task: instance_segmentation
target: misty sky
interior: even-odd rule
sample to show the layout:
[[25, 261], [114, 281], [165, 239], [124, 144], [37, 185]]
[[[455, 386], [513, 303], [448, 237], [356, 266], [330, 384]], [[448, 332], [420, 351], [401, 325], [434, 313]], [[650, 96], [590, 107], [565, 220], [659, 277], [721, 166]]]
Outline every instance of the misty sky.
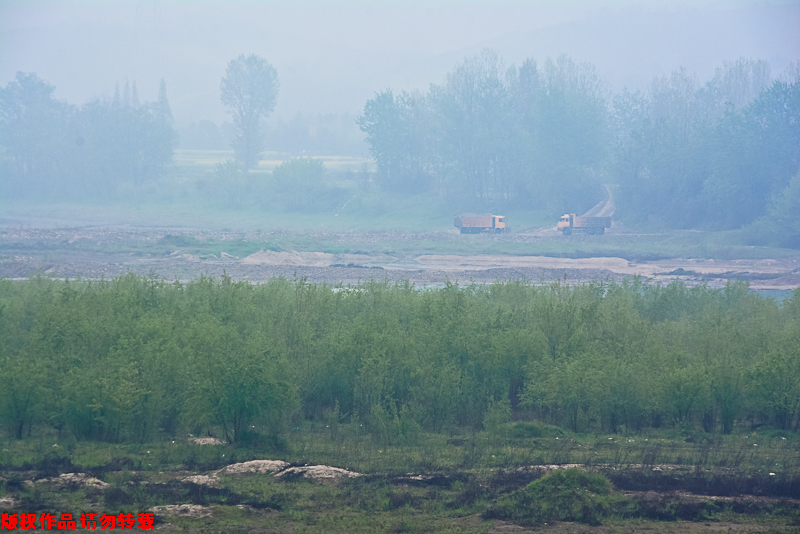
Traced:
[[366, 101], [381, 89], [425, 90], [430, 83], [441, 83], [446, 73], [466, 56], [488, 46], [497, 50], [509, 66], [531, 56], [540, 61], [566, 52], [577, 60], [593, 62], [614, 91], [624, 87], [646, 89], [653, 76], [667, 74], [683, 64], [705, 81], [722, 62], [742, 56], [770, 60], [773, 76], [779, 76], [790, 62], [800, 60], [800, 1], [721, 2], [523, 1], [508, 2], [336, 1], [213, 2], [165, 1], [104, 1], [65, 2], [0, 0], [0, 84], [6, 85], [18, 71], [33, 72], [57, 87], [56, 96], [78, 105], [95, 96], [111, 97], [116, 82], [136, 81], [141, 100], [155, 100], [160, 78], [165, 78], [174, 115], [178, 121], [227, 118], [219, 97], [219, 87], [227, 62], [242, 52], [262, 55], [277, 69], [281, 87], [274, 116], [289, 119], [295, 114], [342, 113], [360, 114]]

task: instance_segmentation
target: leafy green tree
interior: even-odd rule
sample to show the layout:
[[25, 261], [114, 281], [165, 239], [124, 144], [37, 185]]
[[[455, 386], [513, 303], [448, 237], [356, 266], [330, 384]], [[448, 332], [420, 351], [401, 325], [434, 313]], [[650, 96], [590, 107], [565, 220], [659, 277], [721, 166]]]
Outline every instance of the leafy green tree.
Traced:
[[381, 92], [366, 103], [363, 116], [357, 119], [378, 166], [378, 178], [386, 189], [408, 193], [423, 191], [435, 185], [437, 191], [467, 209], [480, 209], [488, 204], [533, 203], [555, 212], [569, 208], [574, 211], [594, 204], [598, 195], [600, 165], [606, 154], [606, 90], [594, 68], [587, 64], [577, 64], [565, 56], [546, 62], [542, 72], [531, 59], [519, 68], [506, 70], [497, 52], [485, 50], [474, 56], [468, 57], [448, 74], [444, 84], [431, 86], [427, 94]]
[[314, 200], [325, 188], [325, 167], [322, 160], [313, 158], [303, 157], [286, 160], [273, 170], [272, 181], [276, 192], [281, 192], [275, 200], [277, 205], [293, 210], [311, 209], [315, 207]]
[[441, 172], [446, 176], [445, 180], [458, 184], [472, 196], [484, 200], [504, 196], [503, 185], [508, 172], [507, 163], [508, 155], [506, 149], [510, 137], [508, 128], [511, 122], [507, 101], [507, 89], [502, 78], [503, 74], [502, 62], [496, 52], [484, 49], [480, 54], [468, 58], [447, 75], [447, 83], [442, 87], [431, 90], [440, 119], [437, 153], [444, 163]]
[[672, 227], [695, 227], [704, 217], [700, 196], [707, 173], [707, 141], [711, 122], [702, 98], [701, 88], [697, 77], [682, 67], [669, 76], [653, 79], [646, 110], [643, 118], [637, 101], [629, 98], [617, 100], [617, 116], [628, 117], [628, 123], [633, 129], [627, 137], [627, 142], [617, 147], [623, 151], [617, 157], [617, 164], [625, 165], [618, 171], [620, 178], [620, 207], [623, 215], [640, 221], [645, 218], [659, 220]]
[[461, 372], [456, 365], [451, 362], [441, 362], [437, 363], [430, 362], [419, 362], [419, 366], [411, 371], [413, 384], [410, 388], [410, 409], [421, 426], [438, 432], [453, 422], [461, 395]]
[[755, 405], [767, 415], [769, 421], [773, 423], [777, 428], [788, 430], [796, 430], [800, 424], [800, 335], [795, 327], [783, 332], [778, 343], [762, 358], [757, 361], [752, 369], [750, 379], [751, 394]]
[[17, 194], [32, 185], [38, 186], [37, 193], [48, 194], [48, 187], [61, 187], [53, 178], [59, 175], [59, 169], [71, 148], [76, 150], [73, 119], [76, 110], [64, 102], [57, 101], [53, 95], [56, 88], [32, 73], [17, 72], [15, 79], [0, 89], [0, 145], [2, 149], [4, 173], [6, 177], [6, 194]]
[[423, 95], [401, 92], [396, 98], [390, 89], [379, 93], [365, 104], [364, 114], [356, 120], [361, 130], [366, 134], [371, 153], [377, 164], [377, 180], [385, 190], [406, 193], [416, 193], [424, 191], [430, 187], [432, 179], [431, 145], [433, 141], [433, 133], [431, 126], [430, 98]]
[[167, 98], [165, 83], [162, 79], [159, 91], [158, 102], [134, 106], [129, 99], [116, 98], [109, 103], [95, 99], [83, 105], [79, 113], [81, 143], [80, 158], [77, 163], [84, 176], [80, 178], [86, 188], [94, 187], [108, 195], [115, 194], [120, 181], [138, 185], [147, 180], [162, 176], [166, 166], [172, 159], [177, 142], [177, 135], [173, 127], [171, 111]]
[[0, 401], [0, 419], [9, 428], [16, 439], [22, 439], [26, 428], [29, 435], [34, 424], [38, 423], [43, 413], [44, 384], [47, 374], [42, 362], [28, 354], [23, 353], [14, 357], [8, 355], [0, 361], [0, 379], [5, 384], [4, 393]]
[[293, 406], [293, 390], [289, 383], [283, 379], [277, 362], [280, 358], [267, 338], [253, 334], [244, 340], [236, 335], [234, 326], [222, 325], [212, 319], [197, 321], [188, 335], [191, 362], [189, 370], [190, 389], [186, 407], [187, 413], [192, 421], [205, 425], [218, 424], [229, 442], [236, 442], [256, 420], [267, 420], [270, 433], [278, 434], [286, 411]]
[[508, 398], [504, 398], [499, 400], [492, 398], [489, 402], [487, 410], [484, 416], [483, 425], [484, 429], [491, 434], [497, 436], [501, 436], [504, 425], [511, 421], [511, 407]]
[[649, 102], [646, 96], [639, 91], [632, 93], [624, 90], [613, 97], [611, 109], [610, 127], [612, 139], [610, 171], [620, 186], [621, 195], [617, 195], [618, 212], [635, 220], [646, 220], [651, 213], [652, 191], [657, 185], [654, 181], [658, 179], [652, 175], [650, 169], [650, 129]]
[[723, 61], [722, 66], [716, 69], [714, 76], [706, 85], [705, 90], [709, 108], [713, 109], [712, 114], [718, 118], [722, 117], [729, 105], [738, 110], [742, 109], [758, 96], [765, 89], [770, 85], [771, 79], [769, 62], [762, 60], [749, 59], [741, 57], [734, 61]]
[[243, 54], [229, 62], [221, 84], [221, 100], [232, 116], [236, 134], [233, 144], [237, 159], [249, 170], [257, 165], [263, 150], [263, 142], [259, 122], [261, 118], [265, 118], [274, 110], [279, 86], [276, 70], [265, 59], [253, 54], [247, 56]]
[[800, 249], [800, 173], [797, 173], [791, 180], [786, 188], [775, 195], [770, 201], [765, 215], [746, 228], [748, 238], [751, 243], [760, 243], [769, 242], [789, 248]]
[[242, 164], [237, 159], [228, 159], [224, 161], [216, 163], [214, 167], [213, 175], [217, 186], [213, 189], [216, 200], [225, 199], [230, 206], [237, 208], [242, 206], [248, 199], [251, 193], [248, 176]]
[[[174, 126], [173, 118], [167, 95], [166, 82], [162, 77], [159, 87], [158, 99], [155, 103], [149, 104], [150, 112], [154, 120], [152, 134], [148, 136], [149, 145], [146, 149], [152, 161], [153, 171], [156, 175], [163, 172], [164, 166], [172, 160], [173, 154], [178, 142], [178, 136]], [[133, 98], [132, 109], [139, 109], [138, 98]], [[135, 95], [136, 86], [135, 82], [133, 86]]]
[[592, 206], [600, 195], [597, 177], [601, 172], [601, 166], [607, 155], [607, 111], [608, 90], [593, 65], [586, 63], [578, 63], [563, 54], [555, 60], [547, 59], [542, 70], [542, 92], [536, 96], [534, 140], [533, 153], [536, 159], [533, 163], [533, 174], [530, 179], [532, 198], [547, 198], [550, 212], [558, 214], [585, 210]]
[[172, 158], [177, 139], [174, 131], [163, 79], [157, 103], [140, 105], [137, 98], [131, 99], [129, 89], [125, 98], [118, 96], [110, 102], [93, 99], [79, 108], [53, 98], [54, 87], [32, 74], [18, 73], [16, 79], [0, 91], [0, 140], [4, 172], [8, 177], [6, 194], [67, 197], [108, 196], [118, 194], [120, 185], [130, 187], [160, 176]]

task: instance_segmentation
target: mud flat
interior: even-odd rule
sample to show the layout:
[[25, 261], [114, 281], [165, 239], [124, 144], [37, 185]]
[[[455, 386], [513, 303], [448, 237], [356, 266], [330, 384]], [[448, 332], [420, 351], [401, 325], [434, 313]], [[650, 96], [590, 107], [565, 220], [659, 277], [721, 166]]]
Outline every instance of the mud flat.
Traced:
[[[587, 255], [558, 253], [539, 255], [525, 255], [517, 253], [457, 254], [447, 253], [456, 243], [463, 248], [472, 242], [461, 242], [456, 231], [413, 234], [400, 232], [318, 233], [301, 234], [215, 231], [136, 228], [79, 228], [75, 229], [3, 228], [0, 232], [0, 275], [12, 279], [24, 279], [37, 274], [61, 278], [110, 278], [130, 273], [187, 281], [201, 276], [230, 276], [235, 279], [263, 282], [275, 277], [304, 278], [311, 283], [358, 284], [370, 279], [397, 281], [408, 280], [418, 286], [438, 286], [447, 282], [489, 284], [499, 280], [524, 279], [534, 283], [548, 283], [557, 280], [575, 284], [601, 279], [620, 281], [638, 276], [664, 284], [679, 280], [691, 285], [706, 283], [712, 287], [720, 287], [730, 280], [747, 280], [752, 288], [760, 290], [789, 290], [800, 286], [800, 251], [795, 256], [784, 251], [778, 257], [750, 259], [657, 257], [643, 258], [634, 254]], [[476, 245], [517, 250], [538, 239], [551, 240], [555, 250], [564, 243], [559, 237], [538, 237], [528, 234], [504, 236], [497, 241], [475, 241]], [[300, 242], [304, 248], [345, 249], [340, 253], [286, 248]]]

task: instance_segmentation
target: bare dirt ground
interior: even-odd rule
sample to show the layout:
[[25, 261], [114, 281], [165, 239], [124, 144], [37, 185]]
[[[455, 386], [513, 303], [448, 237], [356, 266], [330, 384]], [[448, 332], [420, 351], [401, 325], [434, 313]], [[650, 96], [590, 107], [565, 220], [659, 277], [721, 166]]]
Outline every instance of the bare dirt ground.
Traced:
[[[578, 284], [600, 279], [624, 280], [639, 275], [655, 282], [668, 283], [678, 279], [691, 285], [704, 282], [713, 287], [721, 287], [729, 280], [746, 279], [755, 290], [788, 290], [800, 286], [800, 256], [777, 259], [724, 260], [673, 258], [648, 260], [617, 257], [594, 257], [572, 258], [503, 254], [437, 254], [438, 243], [446, 251], [460, 237], [457, 231], [430, 233], [377, 232], [296, 234], [304, 238], [320, 241], [333, 248], [341, 244], [365, 251], [337, 254], [330, 253], [262, 250], [235, 252], [245, 243], [263, 243], [291, 239], [279, 232], [258, 233], [140, 228], [97, 228], [66, 229], [0, 228], [0, 278], [25, 279], [37, 273], [58, 278], [110, 278], [131, 273], [185, 281], [204, 275], [218, 277], [225, 274], [235, 279], [262, 282], [274, 277], [305, 278], [312, 283], [357, 284], [370, 279], [395, 281], [407, 280], [418, 286], [437, 286], [448, 282], [489, 284], [498, 280], [525, 279], [534, 283], [546, 283], [566, 279], [567, 283]], [[537, 231], [503, 236], [498, 243], [511, 245], [561, 239], [554, 228], [543, 228]], [[191, 246], [171, 246], [169, 239], [189, 239], [199, 250], [191, 253]], [[400, 243], [405, 253], [382, 252], [391, 243]], [[202, 253], [203, 242], [215, 241], [216, 253]]]

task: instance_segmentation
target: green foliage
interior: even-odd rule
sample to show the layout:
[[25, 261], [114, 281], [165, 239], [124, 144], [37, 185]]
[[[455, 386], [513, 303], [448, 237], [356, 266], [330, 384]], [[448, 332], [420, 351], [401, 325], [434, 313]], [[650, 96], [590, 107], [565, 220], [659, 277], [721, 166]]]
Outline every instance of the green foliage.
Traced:
[[65, 198], [83, 198], [90, 190], [97, 197], [108, 198], [161, 177], [172, 158], [177, 141], [164, 81], [160, 85], [158, 101], [150, 103], [139, 103], [135, 82], [132, 88], [126, 83], [121, 95], [118, 86], [112, 101], [91, 100], [80, 108], [55, 99], [53, 95], [55, 88], [34, 74], [18, 72], [15, 79], [0, 90], [0, 142], [3, 174], [7, 179], [5, 194], [14, 196], [35, 195], [38, 200], [49, 197], [61, 201]]
[[800, 173], [797, 173], [789, 182], [786, 188], [776, 193], [769, 203], [766, 215], [756, 221], [746, 229], [748, 240], [752, 243], [768, 242], [789, 248], [800, 249]]
[[245, 175], [245, 171], [241, 163], [233, 159], [228, 159], [226, 160], [215, 164], [214, 169], [215, 178], [221, 182], [228, 184], [232, 187], [241, 187], [241, 183]]
[[541, 70], [531, 58], [520, 67], [506, 70], [497, 54], [489, 49], [479, 54], [467, 58], [449, 73], [445, 84], [431, 87], [426, 94], [384, 91], [366, 103], [363, 116], [358, 119], [378, 168], [377, 179], [385, 190], [407, 193], [438, 190], [464, 209], [476, 209], [480, 205], [532, 205], [552, 213], [591, 207], [600, 191], [595, 175], [606, 153], [606, 95], [604, 86], [592, 65], [577, 63], [565, 56], [546, 61]]
[[331, 208], [346, 201], [343, 197], [344, 191], [337, 187], [329, 186], [326, 182], [326, 176], [325, 165], [321, 159], [301, 157], [287, 160], [274, 169], [266, 192], [267, 198], [262, 199], [262, 204], [286, 211], [312, 211]]
[[612, 484], [604, 475], [579, 469], [552, 470], [541, 478], [532, 482], [523, 490], [511, 495], [499, 504], [490, 514], [494, 517], [506, 518], [526, 523], [539, 524], [556, 521], [574, 521], [598, 526], [601, 519], [613, 513], [622, 501], [620, 497], [614, 494]]
[[505, 424], [509, 422], [511, 417], [511, 406], [507, 397], [498, 401], [491, 399], [483, 419], [483, 426], [486, 431], [493, 435], [500, 435], [505, 429]]
[[728, 434], [758, 424], [795, 432], [800, 414], [800, 364], [797, 295], [780, 304], [750, 292], [746, 283], [732, 283], [723, 288], [649, 285], [639, 279], [626, 283], [600, 282], [573, 287], [558, 283], [543, 287], [503, 281], [486, 287], [449, 285], [419, 291], [409, 284], [372, 280], [352, 289], [275, 279], [261, 285], [202, 277], [185, 285], [129, 275], [111, 280], [68, 282], [39, 279], [23, 282], [0, 281], [0, 377], [7, 385], [0, 399], [0, 422], [16, 440], [37, 432], [55, 432], [80, 439], [125, 443], [146, 442], [161, 436], [210, 433], [232, 442], [279, 442], [300, 420], [324, 421], [330, 439], [340, 440], [354, 432], [386, 447], [416, 444], [425, 432], [476, 432], [483, 428], [492, 440], [564, 436], [559, 426], [574, 433], [633, 433], [664, 427], [685, 435], [699, 431]]
[[246, 56], [242, 54], [229, 62], [220, 86], [222, 103], [226, 106], [232, 117], [236, 133], [233, 146], [238, 160], [247, 171], [257, 166], [263, 149], [263, 140], [259, 125], [260, 118], [266, 118], [273, 110], [276, 102], [279, 85], [276, 70], [265, 59], [253, 54]]
[[800, 83], [776, 81], [770, 84], [768, 66], [765, 62], [740, 59], [733, 63], [725, 63], [713, 79], [703, 86], [683, 68], [666, 77], [655, 79], [649, 95], [623, 93], [615, 97], [612, 123], [615, 138], [614, 159], [609, 171], [618, 177], [620, 188], [618, 203], [620, 216], [636, 222], [655, 221], [676, 228], [708, 227], [719, 229], [734, 229], [758, 221], [748, 233], [753, 243], [781, 243], [785, 246], [796, 246], [793, 203], [796, 195], [789, 181], [800, 169], [800, 120]]
[[509, 433], [510, 437], [520, 439], [546, 437], [561, 437], [565, 435], [564, 431], [558, 427], [543, 424], [535, 422], [520, 422], [512, 425]]
[[325, 171], [325, 167], [323, 161], [319, 159], [309, 158], [302, 158], [295, 158], [282, 162], [273, 172], [273, 180], [282, 188], [296, 189], [299, 195], [320, 186], [324, 177]]

